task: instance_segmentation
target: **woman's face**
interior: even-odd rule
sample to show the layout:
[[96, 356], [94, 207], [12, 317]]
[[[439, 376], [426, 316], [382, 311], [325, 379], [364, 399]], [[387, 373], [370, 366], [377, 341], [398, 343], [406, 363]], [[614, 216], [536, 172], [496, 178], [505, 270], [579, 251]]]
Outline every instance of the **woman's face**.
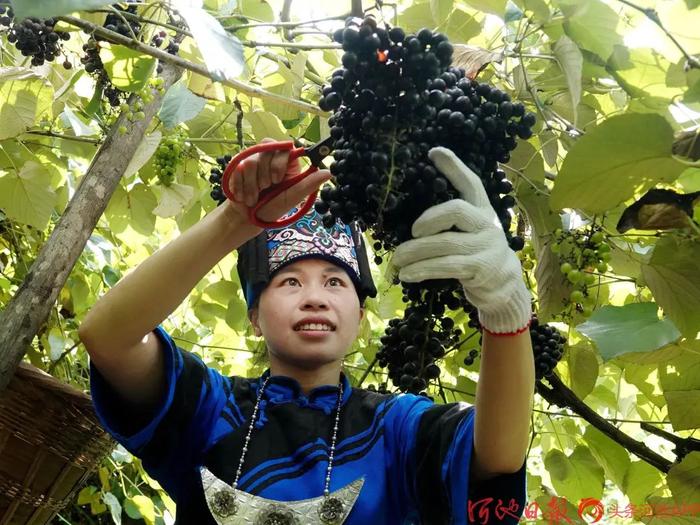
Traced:
[[[339, 266], [322, 259], [310, 258], [291, 263], [277, 272], [260, 295], [258, 306], [251, 310], [250, 317], [256, 335], [265, 337], [271, 360], [275, 359], [302, 369], [312, 369], [336, 361], [340, 362], [356, 338], [359, 330], [359, 324], [364, 315], [364, 309], [360, 307], [356, 290], [347, 272]], [[317, 318], [315, 325], [307, 324], [305, 329], [300, 326], [306, 318]]]

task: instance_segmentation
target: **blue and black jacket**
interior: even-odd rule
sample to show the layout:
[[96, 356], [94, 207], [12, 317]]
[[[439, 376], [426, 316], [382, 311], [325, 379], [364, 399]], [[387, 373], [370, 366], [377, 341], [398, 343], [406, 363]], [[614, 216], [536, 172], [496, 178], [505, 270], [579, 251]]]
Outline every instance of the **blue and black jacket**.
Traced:
[[[523, 512], [526, 498], [526, 478], [525, 463], [518, 472], [471, 484], [469, 478], [473, 447], [474, 407], [465, 403], [436, 404], [424, 396], [408, 394], [380, 394], [351, 386], [346, 375], [341, 373], [344, 389], [330, 488], [331, 492], [365, 475], [364, 486], [345, 524], [350, 525], [425, 525], [515, 524]], [[215, 525], [205, 501], [198, 467], [203, 465], [228, 484], [233, 482], [258, 392], [270, 369], [257, 378], [226, 377], [204, 364], [197, 355], [180, 349], [161, 325], [153, 330], [165, 346], [166, 388], [158, 408], [144, 420], [137, 420], [91, 362], [90, 369], [92, 399], [101, 424], [122, 445], [141, 460], [147, 474], [156, 479], [177, 504], [176, 525]], [[274, 375], [266, 386], [237, 488], [267, 498], [289, 501], [317, 497], [323, 493], [339, 387], [332, 385], [319, 386], [305, 396], [295, 378]], [[481, 502], [470, 519], [467, 507], [468, 500]], [[496, 506], [501, 499], [500, 509], [511, 508], [501, 520], [496, 518]]]

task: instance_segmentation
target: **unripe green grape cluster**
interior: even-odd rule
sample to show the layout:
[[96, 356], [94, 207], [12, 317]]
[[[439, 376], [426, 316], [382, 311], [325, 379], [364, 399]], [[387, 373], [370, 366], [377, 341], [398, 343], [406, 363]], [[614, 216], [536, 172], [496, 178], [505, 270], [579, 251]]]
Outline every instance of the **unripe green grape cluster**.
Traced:
[[184, 130], [177, 128], [173, 133], [163, 138], [156, 152], [154, 163], [155, 171], [160, 183], [167, 187], [173, 183], [175, 173], [184, 153], [184, 141], [186, 137]]
[[533, 245], [530, 243], [526, 243], [521, 251], [516, 252], [516, 255], [521, 262], [522, 270], [529, 271], [533, 271], [536, 261], [535, 253]]
[[610, 245], [605, 242], [605, 236], [601, 230], [593, 227], [580, 230], [572, 230], [564, 231], [560, 228], [554, 231], [554, 239], [550, 246], [551, 251], [558, 255], [561, 275], [571, 284], [572, 288], [567, 304], [573, 305], [585, 317], [589, 317], [593, 312], [597, 299], [591, 291], [591, 286], [599, 279], [595, 272], [604, 273], [608, 268], [608, 263], [611, 258]]
[[[165, 93], [164, 80], [160, 77], [155, 77], [150, 79], [138, 93], [138, 97], [131, 105], [125, 102], [121, 103], [120, 110], [126, 117], [129, 122], [133, 122], [145, 119], [144, 105], [152, 102], [156, 91], [161, 95]], [[122, 125], [119, 129], [120, 134], [125, 134], [128, 130], [128, 126]]]

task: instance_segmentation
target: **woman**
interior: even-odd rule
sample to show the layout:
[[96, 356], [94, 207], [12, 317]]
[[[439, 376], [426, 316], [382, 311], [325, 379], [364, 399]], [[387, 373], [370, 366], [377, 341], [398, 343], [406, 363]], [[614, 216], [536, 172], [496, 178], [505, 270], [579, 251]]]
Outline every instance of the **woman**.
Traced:
[[[462, 403], [436, 405], [422, 395], [384, 395], [353, 387], [341, 369], [343, 356], [356, 337], [364, 313], [363, 300], [374, 292], [359, 231], [338, 221], [329, 232], [313, 212], [286, 228], [264, 231], [247, 222], [246, 207], [256, 204], [259, 191], [282, 180], [288, 172], [286, 152], [270, 153], [248, 159], [231, 178], [237, 201], [228, 201], [141, 264], [95, 304], [81, 325], [80, 336], [90, 355], [91, 391], [98, 416], [106, 430], [142, 461], [145, 468], [177, 502], [177, 524], [250, 523], [270, 525], [331, 523], [370, 524], [516, 523], [525, 503], [525, 463], [534, 380], [534, 365], [529, 341], [530, 297], [521, 277], [519, 262], [509, 248], [477, 177], [447, 150], [437, 148], [430, 153], [433, 161], [464, 197], [429, 209], [413, 224], [413, 239], [399, 246], [393, 258], [402, 281], [452, 277], [460, 279], [469, 300], [478, 307], [484, 331], [481, 371], [475, 407]], [[255, 333], [265, 339], [271, 366], [258, 378], [224, 377], [191, 353], [179, 349], [160, 325], [216, 263], [234, 248], [239, 249], [238, 270]], [[258, 214], [265, 221], [281, 217], [331, 176], [321, 170], [267, 204]], [[463, 231], [445, 232], [454, 225]]]

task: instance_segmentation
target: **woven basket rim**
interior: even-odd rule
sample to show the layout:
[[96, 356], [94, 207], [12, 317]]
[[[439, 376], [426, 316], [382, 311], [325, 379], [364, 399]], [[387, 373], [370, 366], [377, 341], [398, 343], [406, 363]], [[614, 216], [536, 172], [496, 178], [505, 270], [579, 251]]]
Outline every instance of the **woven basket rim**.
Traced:
[[18, 379], [29, 380], [65, 398], [71, 402], [83, 406], [92, 406], [92, 401], [90, 396], [85, 393], [62, 381], [29, 363], [21, 361], [16, 370], [15, 374]]

